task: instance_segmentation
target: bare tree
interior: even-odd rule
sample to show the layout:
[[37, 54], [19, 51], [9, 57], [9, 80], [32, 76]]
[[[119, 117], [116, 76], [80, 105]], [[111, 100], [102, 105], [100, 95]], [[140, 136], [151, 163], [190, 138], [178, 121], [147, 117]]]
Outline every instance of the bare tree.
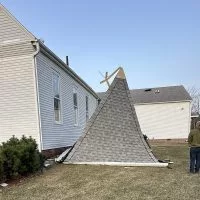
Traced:
[[192, 107], [191, 109], [192, 113], [200, 113], [200, 88], [198, 88], [194, 86], [190, 87], [189, 86], [188, 90], [187, 90], [190, 95], [192, 99]]

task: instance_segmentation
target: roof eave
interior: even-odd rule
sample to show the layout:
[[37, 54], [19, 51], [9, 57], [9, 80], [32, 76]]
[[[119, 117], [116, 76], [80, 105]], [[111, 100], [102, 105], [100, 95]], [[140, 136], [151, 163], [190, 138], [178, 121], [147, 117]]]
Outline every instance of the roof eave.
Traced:
[[160, 104], [173, 103], [187, 102], [190, 102], [191, 104], [192, 100], [180, 100], [178, 101], [170, 101], [158, 102], [154, 102], [140, 103], [134, 103], [134, 105], [145, 105], [156, 104]]
[[70, 68], [57, 56], [45, 45], [41, 42], [39, 40], [40, 49], [42, 53], [43, 53], [49, 58], [53, 61], [57, 63], [64, 71], [74, 79], [81, 85], [90, 93], [97, 99], [99, 99], [98, 95], [95, 92], [86, 82], [82, 79]]

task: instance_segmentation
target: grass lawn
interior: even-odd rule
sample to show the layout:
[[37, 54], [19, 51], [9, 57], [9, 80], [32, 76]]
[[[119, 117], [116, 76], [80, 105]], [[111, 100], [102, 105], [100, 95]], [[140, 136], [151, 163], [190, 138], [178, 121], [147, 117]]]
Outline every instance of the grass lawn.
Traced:
[[163, 200], [166, 199], [195, 200], [200, 199], [200, 175], [192, 175], [188, 173], [188, 148], [186, 144], [171, 145], [164, 143], [159, 143], [152, 146], [155, 154], [161, 159], [170, 159], [174, 162], [173, 169], [163, 168], [137, 167], [130, 167], [96, 166], [66, 165], [60, 164], [53, 167], [43, 174], [33, 177], [28, 178], [15, 185], [9, 187], [0, 191], [0, 199], [5, 200], [23, 200], [27, 199], [31, 200], [36, 199], [38, 200], [43, 199], [51, 200], [68, 199], [100, 200], [99, 199], [107, 200], [138, 199], [144, 200], [153, 199]]

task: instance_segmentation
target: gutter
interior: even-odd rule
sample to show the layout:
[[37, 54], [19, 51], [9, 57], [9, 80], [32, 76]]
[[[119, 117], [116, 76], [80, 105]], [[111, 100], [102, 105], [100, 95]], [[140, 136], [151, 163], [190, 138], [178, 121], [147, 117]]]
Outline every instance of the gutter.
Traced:
[[[186, 102], [190, 102], [191, 104], [192, 100], [190, 99], [187, 99], [183, 100], [176, 100], [172, 101], [174, 100], [170, 101], [159, 101], [155, 102], [157, 101], [149, 102], [141, 102], [143, 103], [135, 102], [133, 100], [133, 104], [134, 106], [137, 105], [146, 105], [159, 104], [174, 103]], [[106, 92], [100, 92], [98, 93], [103, 93], [105, 94], [101, 95], [102, 94], [98, 95], [100, 100], [102, 100], [103, 99]], [[131, 96], [132, 100], [133, 99], [135, 98]]]
[[159, 104], [173, 103], [187, 102], [192, 102], [192, 100], [180, 100], [178, 101], [171, 101], [159, 102], [155, 102], [141, 103], [132, 103], [135, 105], [133, 106], [138, 105], [146, 105]]
[[38, 78], [37, 66], [37, 62], [36, 57], [40, 51], [39, 41], [37, 39], [33, 41], [31, 41], [32, 45], [36, 48], [36, 50], [33, 55], [34, 64], [35, 72], [35, 81], [36, 89], [37, 103], [38, 117], [39, 133], [40, 144], [39, 145], [39, 150], [42, 151], [43, 147], [42, 139], [42, 135], [41, 120], [40, 105], [39, 95]]
[[57, 56], [47, 47], [42, 43], [39, 40], [40, 51], [44, 54], [50, 59], [58, 65], [69, 75], [74, 79], [82, 86], [91, 94], [92, 94], [98, 101], [99, 97], [93, 89], [82, 79], [69, 67]]

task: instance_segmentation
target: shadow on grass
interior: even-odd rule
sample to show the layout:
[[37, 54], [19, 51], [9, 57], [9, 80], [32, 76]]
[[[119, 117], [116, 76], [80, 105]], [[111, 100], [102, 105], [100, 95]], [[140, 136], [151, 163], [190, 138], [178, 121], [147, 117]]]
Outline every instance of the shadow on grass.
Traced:
[[61, 164], [51, 169], [41, 176], [31, 178], [27, 180], [22, 184], [6, 189], [1, 193], [3, 200], [12, 200], [10, 199], [20, 200], [49, 199], [47, 200], [55, 199], [98, 200], [117, 199], [115, 200], [130, 199], [137, 199], [141, 200], [152, 199], [160, 200], [169, 199], [178, 199], [182, 200], [191, 199], [199, 199], [200, 195], [199, 184], [200, 186], [200, 180], [198, 175], [190, 175], [188, 172], [188, 149], [187, 145], [171, 146], [170, 145], [164, 146], [160, 145], [152, 146], [154, 154], [160, 159], [169, 159], [174, 162], [172, 169], [147, 167], [132, 167], [100, 166], [74, 165], [65, 165]]

